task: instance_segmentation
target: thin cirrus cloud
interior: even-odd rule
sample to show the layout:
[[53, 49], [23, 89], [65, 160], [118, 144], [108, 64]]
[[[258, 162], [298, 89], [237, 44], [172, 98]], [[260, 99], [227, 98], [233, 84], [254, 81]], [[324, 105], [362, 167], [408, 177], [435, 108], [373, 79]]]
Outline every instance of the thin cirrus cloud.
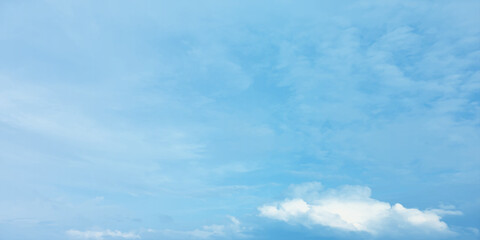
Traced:
[[[376, 0], [354, 1], [245, 1], [71, 1], [41, 0], [37, 1], [0, 1], [0, 171], [0, 239], [125, 239], [136, 235], [145, 240], [234, 239], [247, 235], [253, 239], [318, 239], [317, 234], [330, 234], [329, 239], [387, 238], [404, 232], [445, 235], [453, 239], [479, 239], [480, 193], [480, 98], [480, 32], [478, 27], [480, 0], [444, 1]], [[353, 187], [325, 190], [314, 180], [332, 186], [361, 183], [372, 188]], [[311, 182], [291, 188], [293, 194], [287, 199], [277, 197], [292, 182]], [[235, 215], [241, 222], [222, 220], [227, 215]], [[448, 205], [425, 210], [427, 203]], [[141, 231], [146, 228], [157, 229], [153, 232]]]
[[225, 238], [234, 237], [241, 238], [246, 237], [247, 228], [236, 218], [232, 216], [228, 216], [230, 222], [226, 224], [220, 224], [206, 225], [199, 229], [188, 231], [182, 231], [166, 229], [159, 232], [164, 237], [176, 239], [210, 239]]
[[122, 232], [118, 230], [113, 230], [93, 231], [88, 230], [86, 231], [82, 231], [71, 229], [66, 232], [68, 236], [72, 237], [74, 239], [85, 239], [102, 240], [106, 238], [127, 239], [140, 239], [139, 235], [133, 232]]
[[344, 186], [337, 189], [329, 189], [323, 190], [319, 183], [306, 183], [291, 187], [293, 198], [276, 203], [267, 204], [258, 208], [261, 216], [293, 224], [300, 224], [312, 228], [316, 226], [322, 226], [349, 232], [365, 232], [374, 236], [390, 236], [410, 234], [419, 235], [436, 235], [451, 236], [455, 234], [445, 222], [441, 220], [443, 215], [461, 215], [461, 212], [450, 209], [439, 209], [421, 210], [414, 208], [408, 208], [399, 203], [392, 204], [371, 198], [371, 188], [360, 186]]

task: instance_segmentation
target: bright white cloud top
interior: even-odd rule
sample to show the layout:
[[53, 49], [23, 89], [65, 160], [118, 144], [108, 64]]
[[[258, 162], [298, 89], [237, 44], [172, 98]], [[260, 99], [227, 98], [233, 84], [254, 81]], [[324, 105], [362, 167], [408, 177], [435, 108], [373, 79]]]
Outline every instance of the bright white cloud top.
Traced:
[[[402, 204], [398, 203], [392, 205], [388, 203], [371, 198], [371, 191], [369, 187], [355, 186], [345, 186], [338, 189], [328, 189], [321, 192], [319, 183], [309, 183], [293, 187], [294, 195], [298, 198], [287, 199], [279, 203], [269, 204], [263, 206], [259, 208], [261, 216], [283, 221], [288, 223], [301, 224], [310, 227], [320, 225], [341, 230], [357, 232], [365, 232], [375, 235], [393, 235], [409, 233], [413, 232], [421, 234], [443, 234], [452, 235], [453, 233], [445, 222], [441, 221], [441, 214], [462, 214], [457, 211], [450, 211], [438, 209], [427, 210], [423, 211], [415, 208], [406, 208]], [[299, 195], [304, 195], [301, 199]]]

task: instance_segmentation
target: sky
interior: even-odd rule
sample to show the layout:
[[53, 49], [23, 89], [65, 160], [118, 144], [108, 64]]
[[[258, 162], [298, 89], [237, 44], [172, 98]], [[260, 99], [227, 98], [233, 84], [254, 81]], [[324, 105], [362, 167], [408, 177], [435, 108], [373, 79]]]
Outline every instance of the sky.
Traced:
[[312, 0], [244, 1], [216, 0], [192, 1], [63, 0], [27, 1], [0, 0], [0, 240], [141, 240], [248, 239], [256, 240], [309, 239], [335, 240], [340, 239], [480, 239], [480, 0], [436, 1], [316, 1]]

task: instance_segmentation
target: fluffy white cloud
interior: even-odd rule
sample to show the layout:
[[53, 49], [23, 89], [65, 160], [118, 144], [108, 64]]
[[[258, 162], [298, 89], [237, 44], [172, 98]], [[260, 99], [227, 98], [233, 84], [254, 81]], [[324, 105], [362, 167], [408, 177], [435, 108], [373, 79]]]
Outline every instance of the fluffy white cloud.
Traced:
[[101, 240], [105, 238], [103, 237], [119, 238], [132, 239], [139, 239], [140, 237], [139, 235], [133, 232], [123, 232], [116, 230], [107, 230], [109, 229], [102, 231], [83, 231], [75, 230], [71, 229], [73, 230], [68, 230], [66, 233], [70, 236], [75, 238], [84, 239], [94, 239]]
[[452, 210], [440, 209], [432, 209], [423, 211], [415, 208], [407, 208], [399, 203], [393, 205], [371, 198], [371, 191], [368, 187], [356, 186], [345, 186], [338, 189], [332, 189], [320, 191], [321, 187], [320, 183], [309, 183], [292, 187], [292, 191], [294, 198], [285, 200], [279, 203], [269, 204], [259, 207], [260, 215], [266, 217], [283, 221], [290, 223], [299, 223], [307, 226], [320, 225], [336, 229], [355, 232], [365, 232], [376, 235], [403, 233], [430, 234], [453, 234], [445, 222], [441, 221], [441, 216], [446, 215], [458, 215], [462, 212]]

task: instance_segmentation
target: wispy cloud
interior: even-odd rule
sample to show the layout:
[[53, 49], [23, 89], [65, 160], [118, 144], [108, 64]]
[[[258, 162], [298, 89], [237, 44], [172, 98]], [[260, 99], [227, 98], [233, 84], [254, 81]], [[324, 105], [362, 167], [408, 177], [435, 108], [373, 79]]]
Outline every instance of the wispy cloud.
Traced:
[[[171, 229], [172, 239], [225, 238], [238, 235], [246, 224], [257, 230], [270, 227], [265, 218], [255, 218], [258, 206], [278, 200], [284, 201], [265, 205], [263, 216], [308, 226], [332, 229], [343, 234], [381, 235], [393, 232], [395, 223], [411, 230], [429, 229], [433, 232], [456, 232], [465, 239], [476, 232], [458, 229], [479, 228], [480, 136], [480, 35], [478, 12], [480, 0], [467, 0], [427, 2], [410, 0], [318, 1], [225, 1], [221, 0], [195, 1], [72, 1], [64, 0], [0, 1], [0, 166], [0, 239], [64, 239], [66, 229], [85, 230], [96, 237], [109, 227], [123, 231], [119, 222], [133, 230], [148, 226], [159, 230], [155, 233], [134, 232], [143, 238], [164, 233], [161, 229]], [[370, 186], [376, 194], [344, 193], [348, 197], [328, 196], [318, 183], [295, 187], [288, 199], [278, 197], [290, 182], [322, 181], [330, 186], [357, 184]], [[457, 208], [429, 209], [427, 203], [453, 203]], [[222, 217], [233, 212], [243, 223], [222, 222]], [[358, 219], [349, 217], [342, 209], [364, 217]], [[424, 224], [414, 223], [411, 218], [425, 218]], [[286, 225], [273, 220], [275, 227]], [[91, 200], [103, 195], [104, 200]]]
[[219, 224], [207, 225], [195, 230], [188, 231], [166, 230], [161, 231], [163, 235], [175, 238], [188, 239], [202, 239], [221, 238], [246, 237], [246, 227], [242, 225], [242, 223], [236, 218], [232, 216], [228, 216], [230, 223], [226, 224]]
[[121, 239], [119, 238], [128, 239], [140, 239], [140, 237], [137, 233], [131, 232], [122, 232], [118, 230], [109, 230], [109, 229], [101, 231], [92, 231], [88, 230], [86, 231], [82, 231], [71, 229], [66, 232], [67, 235], [74, 238], [83, 239], [91, 239], [102, 240], [106, 238], [104, 237], [116, 238]]

